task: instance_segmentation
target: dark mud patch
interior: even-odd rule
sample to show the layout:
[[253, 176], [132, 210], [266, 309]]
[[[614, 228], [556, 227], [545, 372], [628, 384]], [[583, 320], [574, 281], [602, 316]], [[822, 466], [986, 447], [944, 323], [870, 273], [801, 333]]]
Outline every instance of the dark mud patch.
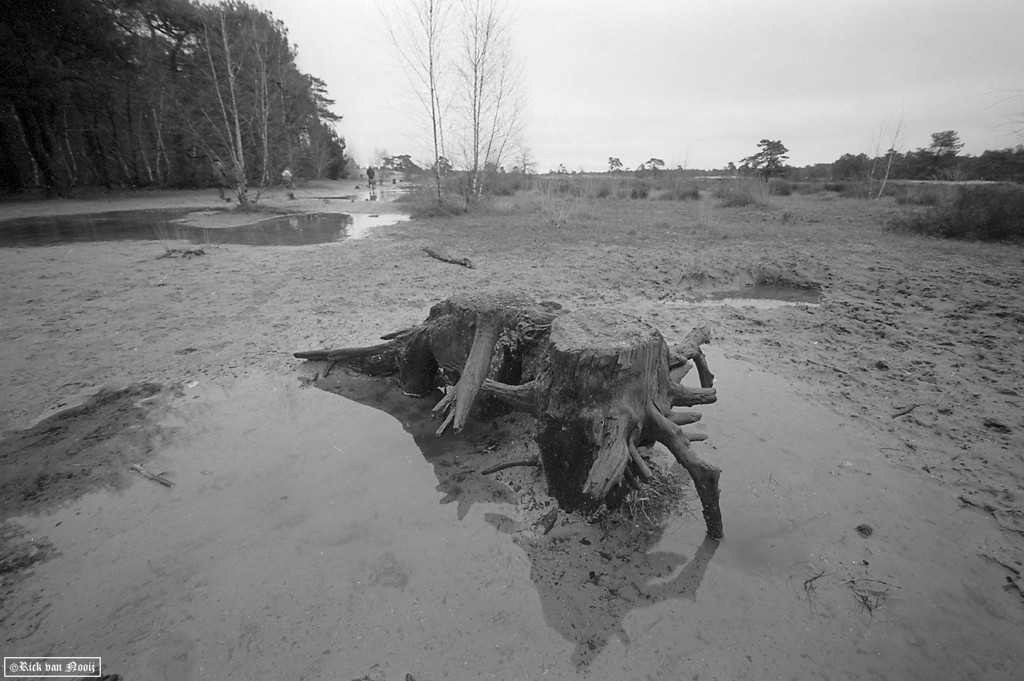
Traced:
[[7, 433], [0, 441], [0, 518], [29, 514], [53, 507], [101, 487], [122, 485], [130, 464], [144, 461], [153, 449], [157, 426], [150, 421], [147, 408], [139, 402], [157, 395], [163, 389], [159, 384], [144, 383], [117, 390], [103, 390], [82, 403], [49, 416], [27, 429]]

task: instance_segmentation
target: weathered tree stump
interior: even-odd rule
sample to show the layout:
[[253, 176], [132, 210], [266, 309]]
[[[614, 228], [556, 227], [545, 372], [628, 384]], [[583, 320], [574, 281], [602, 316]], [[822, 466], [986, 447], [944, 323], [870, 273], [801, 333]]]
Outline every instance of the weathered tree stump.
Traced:
[[[629, 490], [651, 480], [652, 474], [637, 448], [661, 442], [688, 471], [700, 497], [709, 536], [719, 539], [723, 534], [718, 485], [720, 470], [697, 458], [689, 443], [701, 437], [687, 435], [679, 426], [697, 421], [700, 414], [674, 411], [673, 407], [715, 402], [713, 379], [699, 347], [710, 339], [706, 328], [694, 329], [681, 344], [669, 349], [661, 334], [638, 318], [612, 310], [563, 312], [554, 304], [539, 304], [519, 292], [459, 296], [435, 305], [423, 325], [385, 336], [387, 343], [371, 347], [296, 353], [297, 358], [334, 361], [371, 374], [397, 373], [404, 393], [424, 396], [436, 386], [440, 370], [454, 385], [433, 410], [446, 415], [438, 436], [451, 424], [458, 433], [481, 392], [538, 417], [539, 427], [536, 436], [550, 493], [567, 509], [593, 509], [602, 502], [617, 506]], [[678, 383], [692, 364], [698, 371], [702, 388], [688, 388]]]
[[661, 442], [690, 473], [701, 499], [710, 535], [717, 538], [722, 534], [718, 495], [719, 471], [699, 460], [689, 446], [690, 440], [671, 419], [675, 416], [672, 407], [714, 401], [714, 390], [690, 391], [671, 380], [668, 348], [660, 332], [634, 317], [610, 310], [569, 313], [553, 321], [544, 367], [537, 381], [537, 410], [540, 426], [537, 438], [550, 490], [563, 507], [590, 507], [612, 495], [612, 499], [624, 497], [628, 484], [639, 489], [639, 482], [650, 482], [651, 473], [636, 447]]

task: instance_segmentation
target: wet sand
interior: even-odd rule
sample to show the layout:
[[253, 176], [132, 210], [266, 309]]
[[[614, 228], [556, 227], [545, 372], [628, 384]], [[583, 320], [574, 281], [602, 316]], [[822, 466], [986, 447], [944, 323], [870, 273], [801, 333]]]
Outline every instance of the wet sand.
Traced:
[[[24, 426], [107, 386], [160, 383], [165, 392], [141, 404], [137, 425], [151, 440], [120, 443], [176, 484], [170, 489], [126, 472], [119, 482], [10, 522], [51, 557], [4, 575], [1, 631], [7, 655], [103, 655], [104, 670], [131, 679], [242, 678], [649, 678], [1019, 678], [1024, 665], [1024, 610], [1013, 569], [1020, 545], [1012, 509], [1021, 479], [1014, 461], [1019, 429], [1014, 392], [1019, 385], [1011, 317], [976, 318], [970, 299], [985, 293], [990, 311], [1017, 314], [1019, 296], [1002, 287], [1021, 251], [923, 244], [929, 257], [894, 273], [897, 253], [887, 234], [874, 244], [840, 243], [826, 260], [812, 247], [742, 252], [739, 243], [669, 255], [664, 229], [640, 225], [626, 244], [585, 229], [587, 243], [560, 232], [541, 244], [531, 232], [517, 251], [490, 235], [416, 221], [371, 230], [363, 240], [302, 247], [215, 246], [202, 257], [168, 259], [166, 242], [114, 242], [0, 250], [4, 278], [2, 396], [4, 427]], [[465, 287], [514, 286], [573, 307], [624, 305], [650, 319], [672, 342], [700, 321], [713, 324], [717, 341], [708, 351], [720, 402], [702, 408], [700, 455], [721, 468], [726, 540], [708, 544], [695, 498], [663, 525], [647, 523], [642, 510], [591, 524], [566, 515], [546, 537], [531, 524], [550, 507], [536, 469], [513, 469], [485, 479], [480, 468], [531, 452], [530, 419], [515, 416], [473, 426], [460, 438], [425, 438], [430, 401], [406, 399], [386, 385], [335, 386], [355, 402], [299, 380], [314, 369], [290, 357], [296, 349], [373, 343], [378, 335], [422, 321], [430, 304]], [[698, 289], [678, 277], [699, 275], [708, 290], [730, 290], [766, 263], [823, 284], [822, 307], [695, 306], [686, 298]], [[937, 353], [962, 351], [963, 335], [943, 336], [935, 319], [949, 311], [991, 346], [970, 373]], [[421, 256], [426, 243], [473, 258], [477, 270], [454, 267]], [[933, 386], [919, 375], [942, 366], [945, 388], [906, 416], [892, 417]], [[890, 305], [883, 288], [910, 287]], [[984, 425], [984, 417], [1007, 424], [1008, 434]], [[985, 508], [1009, 493], [1002, 514]], [[658, 298], [672, 284], [681, 295]], [[910, 307], [918, 324], [904, 324]]]

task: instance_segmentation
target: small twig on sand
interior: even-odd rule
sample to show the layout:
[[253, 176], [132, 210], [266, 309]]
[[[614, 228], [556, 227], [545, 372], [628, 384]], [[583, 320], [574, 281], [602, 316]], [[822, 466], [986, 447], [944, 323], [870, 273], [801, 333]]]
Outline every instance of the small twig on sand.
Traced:
[[875, 579], [865, 578], [851, 578], [843, 583], [854, 585], [858, 582], [872, 582], [882, 584], [886, 586], [890, 586], [894, 588], [901, 588], [900, 586], [879, 580]]
[[891, 418], [894, 419], [904, 415], [908, 414], [918, 407], [923, 405], [914, 403], [914, 404], [891, 415]]
[[1000, 639], [1012, 630], [1017, 627], [1024, 623], [1024, 619], [1020, 620], [1006, 630], [998, 637], [997, 637], [996, 641], [1000, 640]]
[[814, 582], [818, 579], [823, 576], [826, 570], [824, 567], [819, 573], [803, 582], [805, 591], [809, 591], [814, 588]]
[[805, 360], [810, 364], [833, 370], [834, 371], [845, 375], [849, 373], [837, 368], [831, 365], [819, 363], [812, 360]]
[[460, 265], [471, 269], [475, 268], [473, 264], [468, 258], [455, 258], [440, 252], [430, 247], [424, 247], [422, 250], [430, 256], [443, 262]]
[[532, 458], [528, 459], [521, 459], [504, 462], [485, 469], [481, 471], [481, 475], [489, 475], [509, 468], [529, 466], [539, 466], [540, 462], [539, 458]]
[[135, 464], [130, 467], [130, 469], [145, 478], [156, 482], [167, 487], [173, 487], [174, 483], [160, 475], [153, 474], [146, 469], [140, 464]]

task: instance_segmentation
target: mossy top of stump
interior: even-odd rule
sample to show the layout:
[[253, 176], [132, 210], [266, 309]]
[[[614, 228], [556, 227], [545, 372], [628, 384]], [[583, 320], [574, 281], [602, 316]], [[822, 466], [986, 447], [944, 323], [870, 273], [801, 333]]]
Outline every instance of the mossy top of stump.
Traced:
[[510, 319], [525, 315], [543, 313], [537, 302], [524, 293], [512, 291], [498, 291], [492, 292], [482, 291], [478, 292], [460, 294], [435, 304], [431, 309], [428, 320], [447, 314], [454, 314], [459, 315], [481, 313]]
[[561, 352], [572, 353], [616, 354], [622, 351], [661, 343], [662, 339], [660, 332], [637, 317], [609, 309], [594, 309], [590, 310], [570, 312], [555, 319], [553, 323], [550, 337], [552, 345]]

